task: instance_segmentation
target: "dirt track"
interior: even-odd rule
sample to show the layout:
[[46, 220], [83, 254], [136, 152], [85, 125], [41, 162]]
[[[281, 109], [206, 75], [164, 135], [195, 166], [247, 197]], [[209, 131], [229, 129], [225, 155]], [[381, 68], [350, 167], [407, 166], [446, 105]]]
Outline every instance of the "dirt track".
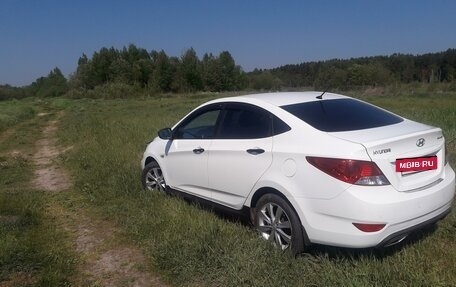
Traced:
[[[120, 233], [113, 223], [106, 220], [97, 218], [82, 208], [71, 210], [65, 209], [61, 204], [55, 203], [48, 207], [49, 212], [59, 226], [73, 235], [75, 251], [80, 254], [82, 259], [79, 264], [76, 274], [73, 279], [73, 284], [77, 286], [86, 286], [90, 285], [103, 286], [166, 286], [160, 279], [147, 271], [147, 260], [140, 249], [124, 240], [125, 236]], [[42, 133], [42, 138], [36, 142], [36, 151], [33, 157], [33, 161], [36, 167], [34, 178], [31, 183], [34, 188], [47, 192], [63, 192], [73, 186], [71, 176], [59, 163], [58, 156], [72, 148], [60, 148], [57, 143], [56, 134], [59, 127], [59, 120], [63, 116], [62, 112], [57, 115], [56, 119], [48, 122]]]

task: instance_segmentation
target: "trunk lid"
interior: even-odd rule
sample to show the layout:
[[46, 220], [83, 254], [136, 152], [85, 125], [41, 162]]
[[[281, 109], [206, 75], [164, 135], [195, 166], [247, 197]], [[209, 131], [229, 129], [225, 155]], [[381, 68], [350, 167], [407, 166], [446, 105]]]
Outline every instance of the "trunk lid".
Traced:
[[[400, 123], [382, 127], [369, 129], [343, 132], [334, 132], [329, 134], [335, 137], [349, 141], [358, 143], [364, 146], [371, 160], [375, 162], [396, 190], [403, 192], [408, 192], [417, 191], [441, 181], [445, 159], [444, 150], [444, 138], [441, 129], [405, 119]], [[403, 159], [424, 157], [437, 156], [437, 169], [432, 170], [409, 172], [396, 172], [396, 159]]]

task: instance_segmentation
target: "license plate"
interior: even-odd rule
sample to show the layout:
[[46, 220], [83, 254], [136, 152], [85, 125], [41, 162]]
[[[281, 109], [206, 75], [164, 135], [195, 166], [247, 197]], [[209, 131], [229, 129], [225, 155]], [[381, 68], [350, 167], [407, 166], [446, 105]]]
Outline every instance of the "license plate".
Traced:
[[418, 171], [433, 170], [437, 169], [437, 156], [431, 156], [429, 157], [409, 158], [401, 159], [397, 159], [396, 162], [396, 172], [405, 172]]

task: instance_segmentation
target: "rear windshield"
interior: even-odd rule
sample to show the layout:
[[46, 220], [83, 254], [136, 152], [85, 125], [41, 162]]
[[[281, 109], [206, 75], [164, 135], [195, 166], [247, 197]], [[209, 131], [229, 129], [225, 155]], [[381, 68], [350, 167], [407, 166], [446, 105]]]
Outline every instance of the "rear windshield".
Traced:
[[329, 132], [349, 131], [367, 129], [395, 124], [403, 121], [403, 119], [376, 107], [353, 99], [337, 99], [333, 100], [325, 100], [287, 105], [280, 107], [319, 130]]

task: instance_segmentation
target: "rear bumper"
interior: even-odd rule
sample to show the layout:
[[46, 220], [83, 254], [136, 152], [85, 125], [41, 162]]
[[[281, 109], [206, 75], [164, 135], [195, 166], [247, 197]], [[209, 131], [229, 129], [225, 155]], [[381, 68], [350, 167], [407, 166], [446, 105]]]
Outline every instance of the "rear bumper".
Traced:
[[[310, 241], [314, 243], [353, 248], [360, 248], [380, 246], [386, 246], [400, 239], [415, 230], [419, 229], [444, 217], [450, 212], [455, 192], [455, 173], [448, 164], [445, 168], [443, 180], [437, 184], [422, 190], [408, 193], [396, 191], [393, 187], [389, 186], [372, 187], [352, 186], [335, 198], [326, 200], [302, 198], [294, 198], [294, 203]], [[355, 227], [353, 223], [387, 224], [382, 230], [375, 232], [362, 232]]]
[[451, 206], [447, 210], [440, 214], [439, 214], [435, 217], [420, 223], [416, 225], [392, 234], [387, 237], [380, 242], [380, 243], [376, 246], [380, 248], [389, 246], [399, 242], [406, 237], [412, 233], [416, 231], [431, 225], [446, 217], [450, 212], [451, 210]]

